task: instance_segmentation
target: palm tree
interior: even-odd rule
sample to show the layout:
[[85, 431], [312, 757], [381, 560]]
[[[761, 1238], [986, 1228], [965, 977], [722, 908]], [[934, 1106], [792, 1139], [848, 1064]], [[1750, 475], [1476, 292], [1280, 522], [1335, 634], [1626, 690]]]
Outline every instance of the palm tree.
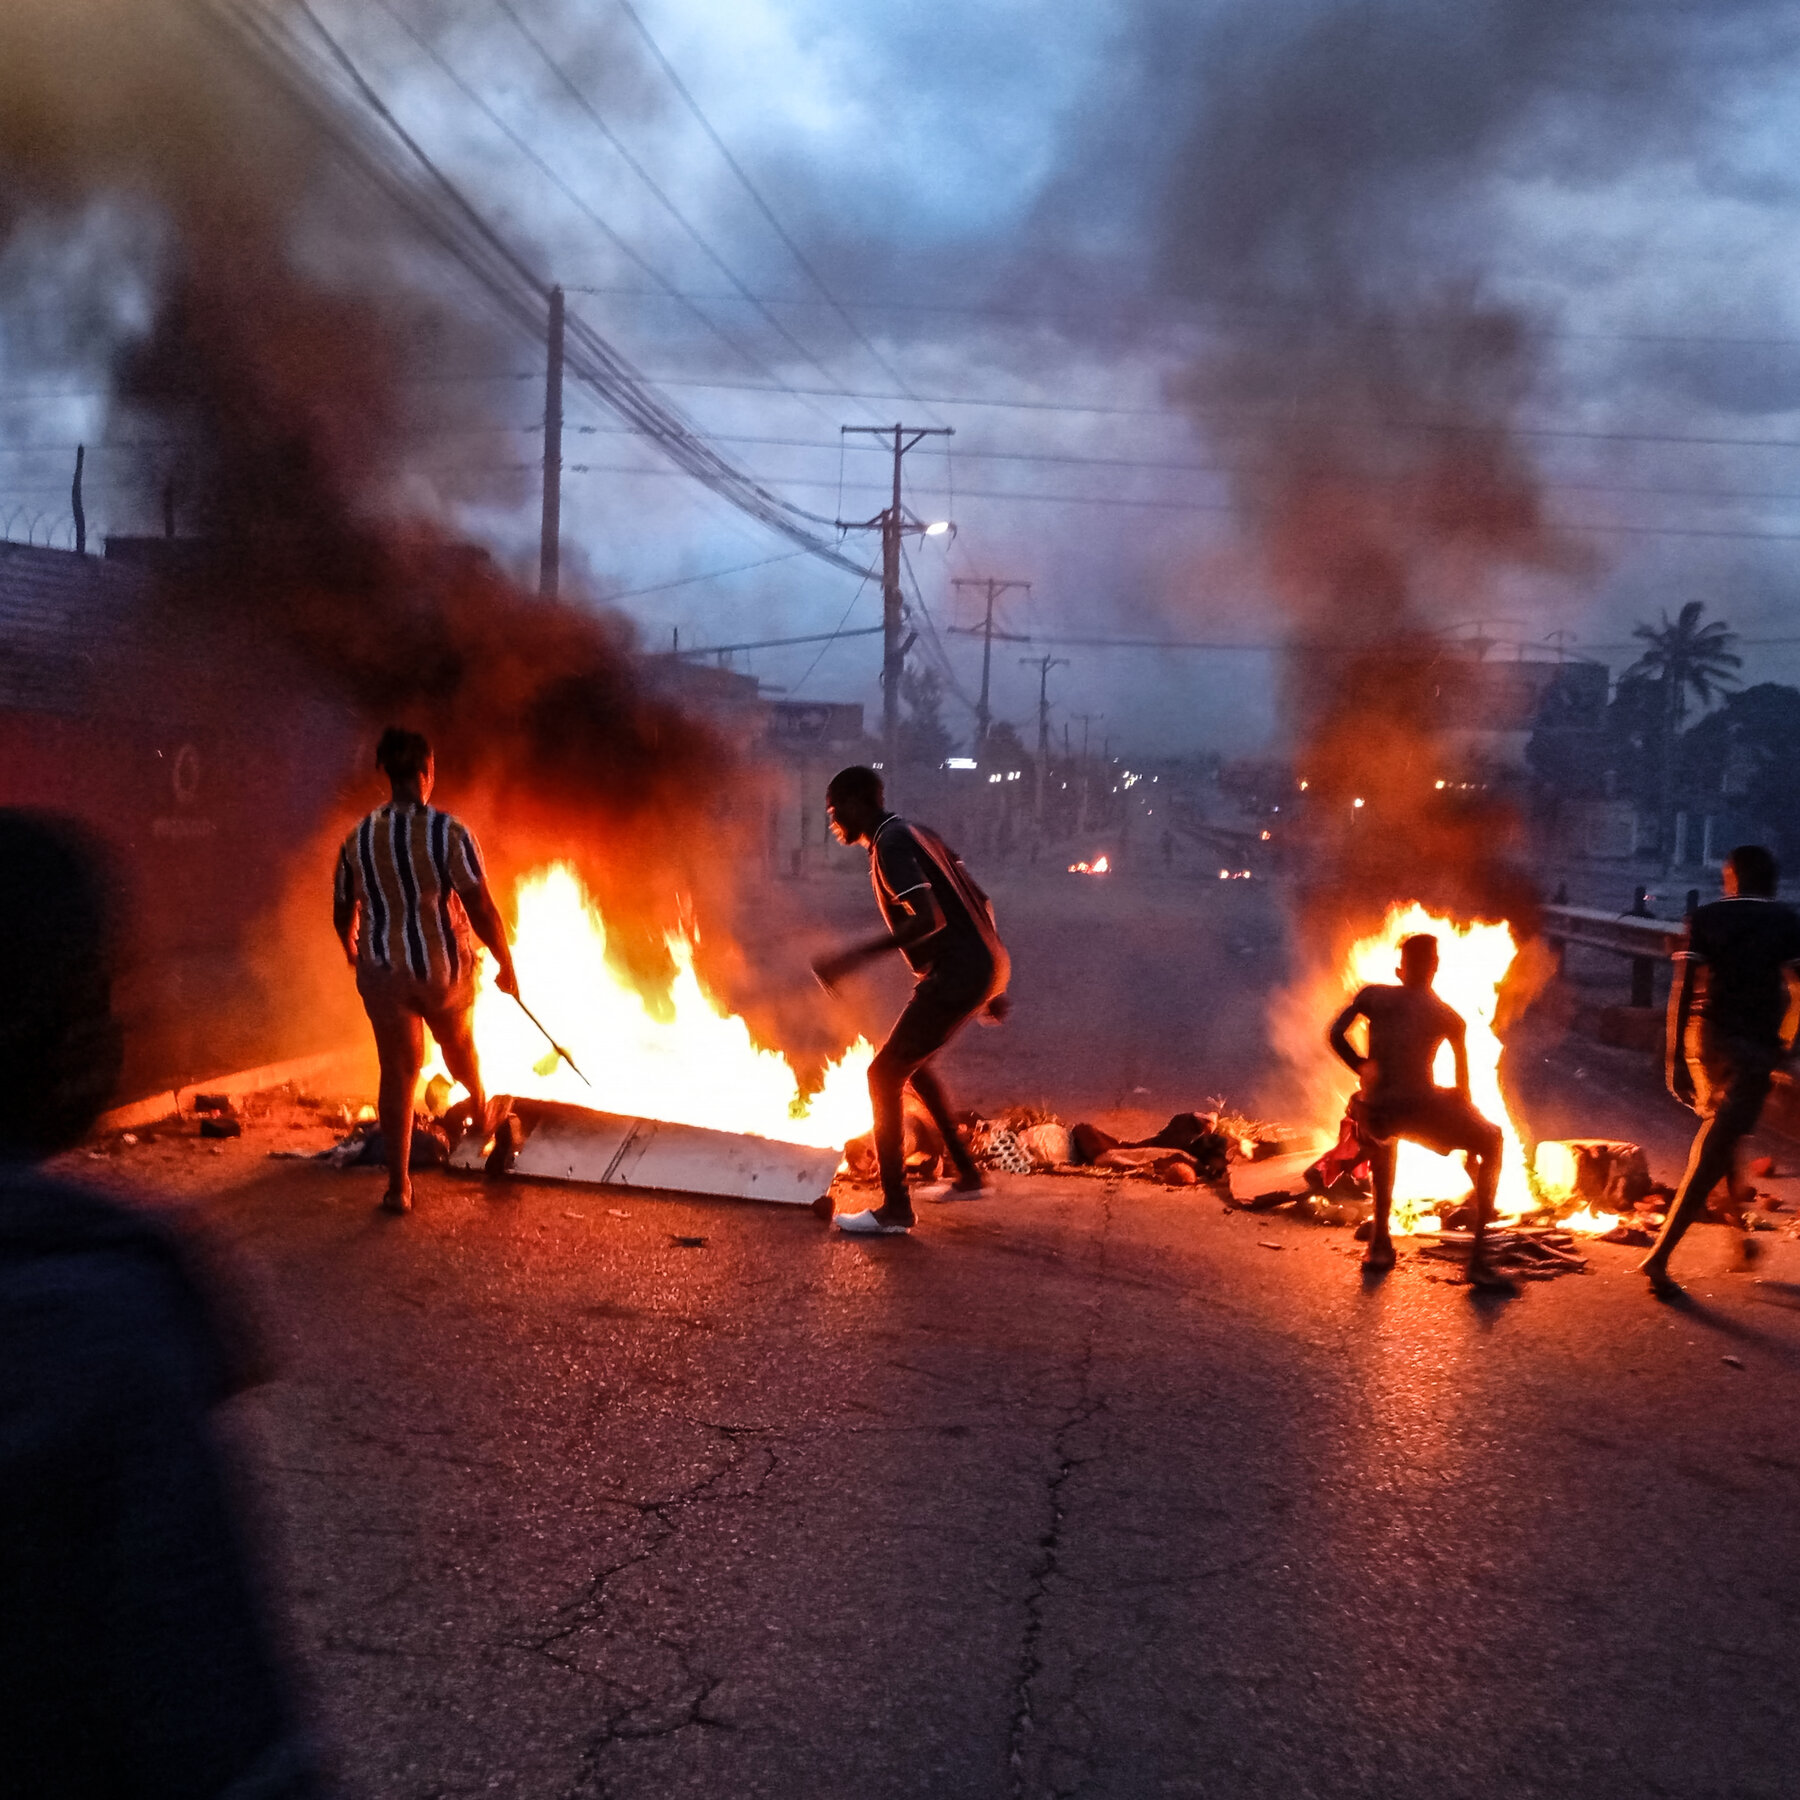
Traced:
[[1660, 627], [1639, 623], [1632, 634], [1647, 646], [1621, 679], [1641, 678], [1655, 681], [1661, 690], [1659, 812], [1659, 829], [1665, 869], [1672, 864], [1672, 784], [1674, 746], [1691, 697], [1704, 709], [1728, 686], [1736, 685], [1742, 661], [1733, 648], [1738, 638], [1722, 620], [1701, 624], [1705, 604], [1696, 600], [1685, 603], [1672, 623], [1665, 610]]

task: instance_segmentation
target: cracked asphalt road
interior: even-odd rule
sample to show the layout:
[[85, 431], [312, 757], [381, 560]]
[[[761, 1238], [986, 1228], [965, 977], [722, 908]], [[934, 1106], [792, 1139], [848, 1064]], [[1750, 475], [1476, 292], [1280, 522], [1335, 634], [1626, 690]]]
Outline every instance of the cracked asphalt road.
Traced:
[[1365, 1291], [1347, 1234], [1237, 1213], [1177, 1191], [1040, 1178], [931, 1214], [911, 1240], [846, 1241], [800, 1211], [428, 1178], [411, 1220], [374, 1215], [370, 1178], [247, 1160], [203, 1209], [256, 1269], [283, 1374], [232, 1409], [267, 1514], [299, 1661], [349, 1790], [364, 1795], [701, 1796], [1790, 1795], [1800, 1457], [1791, 1440], [1800, 1357], [1800, 1246], [1781, 1240], [1758, 1281], [1725, 1272], [1724, 1232], [1701, 1232], [1694, 1311], [1655, 1308], [1628, 1273], [1631, 1252], [1598, 1246], [1593, 1271], [1488, 1307], [1417, 1263]]
[[[1799, 1502], [1800, 1245], [1780, 1236], [1755, 1276], [1733, 1272], [1724, 1231], [1694, 1233], [1692, 1308], [1654, 1306], [1628, 1271], [1637, 1252], [1596, 1245], [1590, 1271], [1489, 1304], [1416, 1260], [1367, 1289], [1347, 1233], [1223, 1209], [1206, 1193], [1054, 1177], [1006, 1181], [991, 1200], [931, 1208], [910, 1240], [845, 1240], [801, 1210], [424, 1176], [410, 1219], [374, 1213], [380, 1175], [266, 1161], [273, 1125], [226, 1146], [156, 1143], [80, 1171], [178, 1193], [248, 1269], [280, 1375], [229, 1408], [303, 1680], [347, 1791], [358, 1796], [730, 1797], [1358, 1797], [1681, 1796], [1792, 1796]], [[1680, 1130], [1617, 1057], [1549, 1045], [1520, 1058], [1541, 1128], [1639, 1134], [1666, 1170]], [[1145, 1029], [1132, 1041], [1159, 1107], [1179, 1083]]]

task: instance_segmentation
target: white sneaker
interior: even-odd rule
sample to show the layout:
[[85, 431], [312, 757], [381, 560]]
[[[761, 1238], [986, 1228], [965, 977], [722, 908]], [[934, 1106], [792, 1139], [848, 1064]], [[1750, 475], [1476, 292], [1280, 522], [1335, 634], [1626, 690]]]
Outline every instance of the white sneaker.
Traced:
[[966, 1187], [953, 1180], [943, 1180], [918, 1187], [913, 1190], [914, 1199], [936, 1203], [979, 1200], [992, 1197], [993, 1191], [992, 1185], [984, 1180], [978, 1187]]
[[859, 1212], [836, 1215], [836, 1223], [838, 1230], [854, 1235], [906, 1235], [912, 1228], [911, 1224], [890, 1223], [879, 1218], [875, 1210], [867, 1209]]

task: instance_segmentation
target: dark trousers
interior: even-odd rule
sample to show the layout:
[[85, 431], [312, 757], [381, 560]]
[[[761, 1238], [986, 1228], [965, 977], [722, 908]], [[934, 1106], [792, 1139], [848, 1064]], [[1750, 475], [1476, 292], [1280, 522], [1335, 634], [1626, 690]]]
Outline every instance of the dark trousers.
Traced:
[[1691, 1021], [1683, 1048], [1695, 1083], [1695, 1104], [1704, 1119], [1691, 1147], [1688, 1164], [1652, 1256], [1665, 1262], [1720, 1181], [1731, 1174], [1738, 1145], [1755, 1127], [1771, 1086], [1773, 1070], [1780, 1053], [1777, 1046], [1721, 1036], [1708, 1030], [1702, 1020]]
[[868, 1079], [872, 1103], [874, 1135], [884, 1203], [903, 1213], [911, 1210], [905, 1182], [903, 1093], [909, 1082], [939, 1130], [960, 1177], [975, 1178], [977, 1167], [961, 1140], [944, 1091], [928, 1061], [991, 996], [992, 971], [946, 976], [931, 974], [921, 980], [869, 1068]]

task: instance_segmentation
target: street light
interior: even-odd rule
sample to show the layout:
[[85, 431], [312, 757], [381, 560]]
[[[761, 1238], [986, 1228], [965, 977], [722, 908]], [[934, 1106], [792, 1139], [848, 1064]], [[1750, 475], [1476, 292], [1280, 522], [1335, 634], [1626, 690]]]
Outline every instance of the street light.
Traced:
[[937, 537], [945, 534], [951, 530], [951, 522], [944, 520], [939, 520], [925, 524], [924, 533], [927, 537]]

